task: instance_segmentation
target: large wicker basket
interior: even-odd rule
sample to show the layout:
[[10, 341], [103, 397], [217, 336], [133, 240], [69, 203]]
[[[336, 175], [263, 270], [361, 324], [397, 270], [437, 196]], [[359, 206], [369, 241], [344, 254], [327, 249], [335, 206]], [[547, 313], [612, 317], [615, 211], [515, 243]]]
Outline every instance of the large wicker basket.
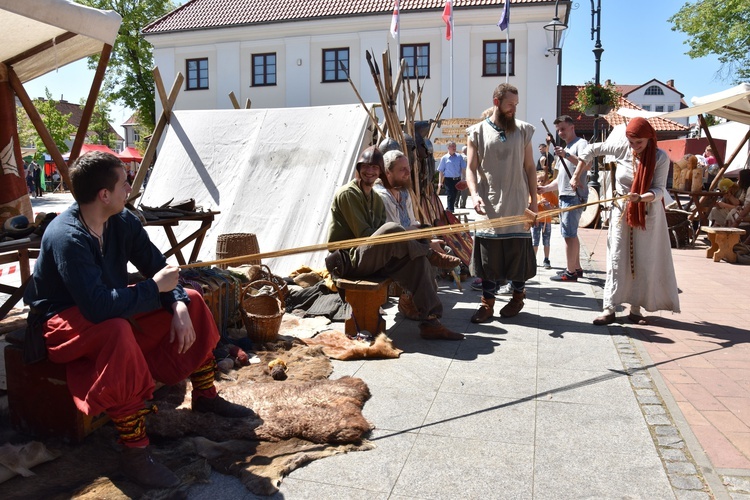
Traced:
[[[216, 243], [216, 260], [260, 253], [257, 238], [254, 233], [229, 233], [218, 235]], [[240, 262], [233, 263], [232, 266], [237, 266], [243, 264], [261, 264], [261, 259], [248, 259]], [[225, 264], [219, 264], [217, 267], [225, 269], [229, 266]]]
[[[279, 288], [276, 283], [266, 280], [258, 280], [243, 288], [241, 307], [242, 319], [251, 341], [258, 343], [276, 341], [284, 312], [284, 304], [279, 297]], [[271, 294], [254, 294], [265, 285], [270, 285], [275, 291]]]

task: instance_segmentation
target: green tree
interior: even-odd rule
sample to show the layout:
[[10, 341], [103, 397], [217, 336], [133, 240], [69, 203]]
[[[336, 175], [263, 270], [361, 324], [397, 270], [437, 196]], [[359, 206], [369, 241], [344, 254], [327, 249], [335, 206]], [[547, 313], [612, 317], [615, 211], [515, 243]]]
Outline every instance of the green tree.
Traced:
[[[139, 112], [139, 116], [145, 128], [153, 130], [155, 124], [155, 90], [152, 72], [153, 66], [152, 46], [141, 36], [141, 31], [146, 25], [173, 10], [175, 6], [171, 0], [76, 0], [80, 3], [101, 9], [109, 9], [117, 11], [123, 19], [110, 59], [103, 91], [114, 101], [118, 101]], [[89, 67], [97, 67], [99, 55], [89, 58]]]
[[[76, 134], [76, 127], [69, 122], [70, 114], [62, 114], [56, 107], [57, 101], [53, 100], [50, 91], [45, 86], [45, 93], [46, 99], [38, 99], [34, 100], [34, 104], [59, 151], [63, 153], [67, 152], [69, 149], [65, 141], [71, 141], [71, 135]], [[36, 144], [37, 156], [49, 152], [39, 136], [36, 137]]]
[[722, 64], [719, 74], [723, 79], [739, 83], [750, 79], [750, 2], [746, 0], [696, 0], [698, 1], [685, 3], [679, 11], [668, 20], [673, 23], [672, 31], [682, 31], [689, 36], [685, 43], [691, 48], [685, 53], [692, 58], [699, 58], [715, 53]]
[[[110, 103], [109, 96], [104, 93], [100, 93], [95, 104], [88, 130], [89, 133], [93, 133], [93, 136], [87, 134], [87, 141], [98, 144], [106, 145], [108, 147], [112, 148], [115, 143], [116, 137], [110, 124]], [[81, 99], [81, 107], [85, 106], [87, 100]]]

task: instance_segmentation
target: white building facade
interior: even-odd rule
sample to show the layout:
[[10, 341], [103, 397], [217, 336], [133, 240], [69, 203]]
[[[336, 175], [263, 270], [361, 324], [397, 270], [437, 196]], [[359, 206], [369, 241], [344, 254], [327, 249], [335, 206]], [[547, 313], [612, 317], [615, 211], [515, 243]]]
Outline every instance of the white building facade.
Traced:
[[[233, 92], [243, 107], [249, 98], [253, 108], [299, 107], [354, 103], [359, 102], [345, 75], [334, 64], [340, 59], [349, 69], [349, 74], [364, 102], [380, 102], [366, 58], [366, 51], [370, 51], [382, 69], [382, 54], [389, 46], [394, 75], [398, 70], [399, 47], [390, 32], [393, 0], [382, 0], [386, 12], [331, 15], [314, 18], [278, 19], [272, 22], [250, 22], [202, 27], [197, 8], [203, 0], [195, 0], [146, 27], [143, 34], [154, 47], [154, 57], [167, 89], [179, 71], [186, 79], [173, 109], [232, 109], [229, 93]], [[516, 117], [536, 124], [539, 116], [553, 117], [557, 112], [556, 57], [549, 56], [544, 26], [554, 17], [555, 3], [536, 1], [511, 2], [510, 30], [502, 31], [497, 25], [504, 4], [498, 0], [471, 1], [477, 6], [461, 6], [469, 1], [455, 0], [453, 43], [445, 39], [446, 26], [442, 19], [444, 1], [401, 0], [400, 48], [407, 61], [420, 67], [420, 78], [428, 71], [422, 96], [423, 119], [434, 118], [446, 98], [453, 97], [441, 117], [446, 118], [478, 118], [492, 103], [492, 91], [505, 80], [506, 32], [509, 38], [508, 82], [519, 89], [520, 101]], [[559, 2], [560, 18], [566, 23], [570, 2]], [[288, 0], [267, 0], [269, 11]], [[433, 6], [407, 10], [407, 6], [421, 3]], [[541, 142], [545, 134], [538, 130], [534, 141]], [[411, 89], [416, 92], [416, 79], [410, 79]], [[156, 97], [157, 113], [161, 111], [161, 102]], [[185, 12], [192, 4], [193, 12]]]

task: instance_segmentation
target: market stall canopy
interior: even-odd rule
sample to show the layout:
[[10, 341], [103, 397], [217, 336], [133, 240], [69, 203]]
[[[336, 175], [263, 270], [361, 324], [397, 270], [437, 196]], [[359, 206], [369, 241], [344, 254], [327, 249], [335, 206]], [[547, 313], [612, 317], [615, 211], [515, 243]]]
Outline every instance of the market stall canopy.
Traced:
[[702, 97], [695, 97], [691, 100], [693, 107], [686, 108], [661, 115], [664, 118], [677, 118], [709, 114], [745, 124], [750, 124], [750, 83], [744, 83], [727, 90]]
[[[107, 146], [105, 145], [94, 144], [90, 144], [84, 143], [81, 148], [80, 156], [90, 152], [97, 151], [108, 153], [120, 157], [117, 153]], [[64, 160], [68, 160], [69, 154], [67, 153], [63, 155]]]
[[67, 0], [36, 0], [32, 1], [0, 0], [0, 32], [4, 33], [3, 42], [0, 46], [0, 62], [13, 67], [21, 82], [26, 82], [53, 70], [90, 55], [101, 52], [103, 44], [114, 45], [122, 18], [117, 12], [100, 10], [77, 4]]
[[142, 162], [142, 156], [139, 151], [132, 147], [126, 147], [122, 152], [117, 155], [122, 161], [126, 163], [133, 162]]

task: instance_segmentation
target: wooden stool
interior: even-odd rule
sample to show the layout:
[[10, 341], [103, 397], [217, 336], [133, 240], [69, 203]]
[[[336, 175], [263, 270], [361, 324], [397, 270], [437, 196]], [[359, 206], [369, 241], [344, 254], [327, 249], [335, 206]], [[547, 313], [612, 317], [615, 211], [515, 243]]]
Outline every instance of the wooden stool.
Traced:
[[713, 258], [714, 262], [718, 262], [724, 258], [727, 262], [736, 263], [736, 255], [733, 250], [734, 245], [739, 243], [740, 236], [744, 235], [745, 230], [737, 228], [700, 226], [701, 231], [707, 233], [711, 246], [707, 251], [707, 258]]
[[30, 434], [36, 437], [62, 437], [75, 442], [80, 442], [89, 434], [109, 420], [108, 415], [88, 416], [79, 411], [75, 405], [67, 385], [65, 365], [51, 362], [47, 359], [33, 364], [25, 364], [23, 360], [23, 345], [25, 334], [25, 328], [6, 334], [6, 340], [10, 343], [5, 348], [4, 354], [7, 383], [8, 401], [11, 424], [15, 430]]
[[345, 291], [345, 298], [352, 308], [352, 316], [345, 323], [345, 333], [351, 336], [356, 335], [359, 331], [366, 330], [374, 335], [385, 331], [385, 321], [379, 313], [380, 308], [388, 299], [388, 287], [392, 280], [388, 277], [380, 281], [372, 277], [372, 281], [339, 279], [335, 282], [337, 288]]
[[461, 209], [459, 210], [454, 210], [453, 214], [457, 219], [460, 222], [467, 223], [469, 222], [468, 218], [469, 212], [470, 211], [465, 209]]

